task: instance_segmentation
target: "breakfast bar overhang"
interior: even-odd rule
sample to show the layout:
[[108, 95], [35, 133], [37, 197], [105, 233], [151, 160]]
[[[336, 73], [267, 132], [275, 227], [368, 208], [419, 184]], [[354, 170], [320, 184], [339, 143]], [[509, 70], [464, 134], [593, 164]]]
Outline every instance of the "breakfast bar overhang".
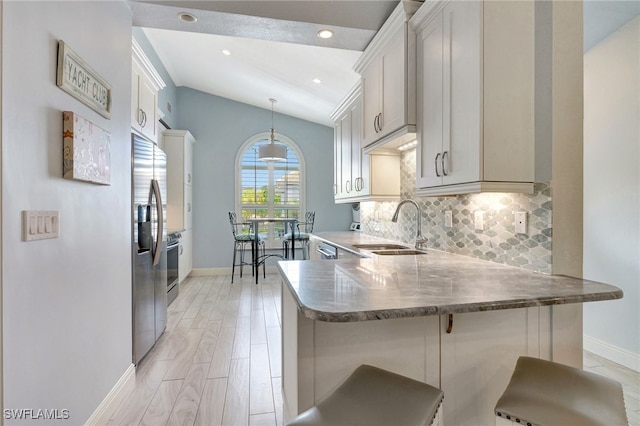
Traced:
[[427, 383], [444, 391], [444, 425], [494, 424], [493, 407], [506, 386], [519, 356], [526, 355], [582, 367], [582, 303], [622, 298], [622, 291], [615, 286], [564, 276], [551, 276], [490, 262], [428, 249], [427, 254], [411, 256], [376, 256], [354, 260], [324, 261], [320, 260], [279, 262], [278, 267], [282, 277], [282, 331], [283, 395], [285, 422], [318, 402], [361, 364], [371, 364]]

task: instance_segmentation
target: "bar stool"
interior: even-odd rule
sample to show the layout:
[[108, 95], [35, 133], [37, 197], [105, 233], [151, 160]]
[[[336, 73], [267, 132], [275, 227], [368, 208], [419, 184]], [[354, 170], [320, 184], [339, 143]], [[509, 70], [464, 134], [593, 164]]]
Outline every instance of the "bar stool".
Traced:
[[435, 425], [440, 423], [440, 406], [444, 396], [441, 390], [424, 383], [368, 365], [361, 365], [330, 395], [315, 406], [304, 412], [290, 422], [287, 426], [318, 425], [332, 426], [355, 425], [369, 426], [374, 425]]
[[[240, 266], [240, 277], [242, 278], [244, 265], [253, 265], [252, 261], [247, 263], [244, 259], [245, 250], [247, 245], [250, 246], [253, 253], [254, 234], [249, 230], [250, 223], [241, 222], [237, 222], [236, 216], [236, 212], [228, 212], [229, 219], [234, 239], [234, 247], [232, 265], [232, 274], [231, 283], [233, 283], [234, 275], [236, 266]], [[257, 249], [262, 250], [262, 254], [265, 255], [265, 241], [259, 236]], [[240, 252], [240, 258], [239, 263], [236, 262], [237, 252]], [[263, 276], [266, 276], [266, 268], [263, 263]]]
[[294, 237], [296, 244], [301, 243], [303, 259], [309, 259], [308, 248], [310, 235], [313, 231], [315, 219], [315, 211], [309, 211], [305, 213], [305, 221], [296, 223], [296, 231], [292, 236], [292, 232], [287, 232], [282, 238], [284, 256], [288, 258], [289, 245]]
[[595, 425], [628, 425], [624, 402], [622, 386], [618, 382], [591, 372], [545, 360], [522, 356], [518, 360], [509, 384], [495, 407], [496, 425], [510, 425], [514, 423], [528, 426], [537, 425], [578, 425], [582, 426]]

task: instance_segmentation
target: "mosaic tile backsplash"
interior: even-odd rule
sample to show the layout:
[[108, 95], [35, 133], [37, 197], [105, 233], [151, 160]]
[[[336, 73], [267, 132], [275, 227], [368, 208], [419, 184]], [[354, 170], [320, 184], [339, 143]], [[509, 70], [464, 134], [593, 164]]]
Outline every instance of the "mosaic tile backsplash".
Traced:
[[[548, 183], [535, 183], [534, 194], [500, 193], [489, 193], [462, 195], [453, 197], [415, 197], [415, 169], [416, 153], [415, 149], [403, 153], [401, 165], [401, 183], [402, 199], [411, 198], [417, 201], [421, 209], [422, 233], [428, 240], [426, 247], [519, 267], [547, 274], [551, 273], [552, 255], [552, 215], [551, 188]], [[417, 229], [416, 208], [408, 203], [403, 206], [397, 224], [391, 221], [398, 202], [361, 202], [360, 209], [362, 233], [414, 244]], [[514, 212], [527, 212], [528, 225], [527, 234], [515, 234]], [[483, 211], [484, 230], [474, 230], [474, 216], [476, 211]], [[444, 219], [446, 210], [452, 211], [452, 228], [445, 227]]]

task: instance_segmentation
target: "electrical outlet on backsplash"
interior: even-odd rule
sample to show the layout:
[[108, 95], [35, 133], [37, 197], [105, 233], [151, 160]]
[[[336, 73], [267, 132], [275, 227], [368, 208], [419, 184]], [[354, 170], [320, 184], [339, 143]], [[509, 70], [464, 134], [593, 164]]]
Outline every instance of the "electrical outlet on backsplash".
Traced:
[[[415, 149], [403, 152], [401, 166], [401, 189], [402, 199], [411, 198], [417, 201], [422, 211], [422, 233], [428, 239], [426, 247], [524, 268], [543, 273], [551, 273], [552, 217], [551, 188], [549, 183], [535, 183], [533, 194], [508, 193], [488, 193], [461, 195], [453, 197], [415, 197]], [[360, 211], [362, 232], [369, 235], [411, 243], [415, 240], [417, 222], [415, 216], [415, 209], [403, 209], [396, 224], [391, 221], [398, 202], [362, 202]], [[515, 233], [515, 212], [528, 212], [528, 234]], [[476, 230], [474, 226], [474, 215], [476, 211], [483, 211], [483, 230]], [[452, 214], [452, 228], [445, 227], [444, 212], [450, 210]]]

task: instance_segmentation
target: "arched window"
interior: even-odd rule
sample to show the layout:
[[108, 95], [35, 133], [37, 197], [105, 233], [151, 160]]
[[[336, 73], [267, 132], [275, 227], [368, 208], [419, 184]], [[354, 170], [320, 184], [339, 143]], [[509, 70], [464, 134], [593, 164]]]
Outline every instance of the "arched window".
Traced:
[[[261, 217], [270, 217], [295, 218], [304, 217], [304, 196], [305, 192], [304, 161], [300, 150], [295, 143], [284, 135], [276, 134], [277, 142], [287, 147], [287, 160], [283, 162], [263, 162], [258, 159], [258, 151], [260, 146], [269, 143], [269, 133], [261, 133], [250, 138], [241, 146], [236, 159], [236, 212], [245, 222], [248, 218]], [[282, 223], [265, 223], [260, 225], [259, 232], [266, 239], [267, 247], [280, 248], [282, 235], [286, 232]]]

